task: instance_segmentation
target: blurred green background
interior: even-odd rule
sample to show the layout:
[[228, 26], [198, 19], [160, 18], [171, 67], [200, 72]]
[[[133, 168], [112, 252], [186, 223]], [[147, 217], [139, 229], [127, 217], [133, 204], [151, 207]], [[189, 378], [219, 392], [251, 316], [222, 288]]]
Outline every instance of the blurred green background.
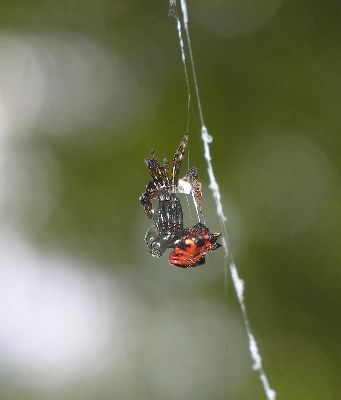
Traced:
[[[168, 266], [167, 256], [156, 260], [149, 256], [143, 238], [150, 224], [137, 200], [149, 179], [143, 160], [152, 148], [171, 157], [186, 128], [187, 94], [174, 17], [169, 17], [168, 1], [101, 0], [97, 1], [0, 0], [0, 400], [23, 399], [213, 399], [265, 399], [260, 381], [252, 370], [245, 331], [230, 278], [225, 286], [223, 251], [208, 255], [206, 265], [189, 271]], [[262, 355], [264, 367], [279, 399], [336, 400], [341, 393], [340, 366], [340, 169], [341, 87], [341, 6], [337, 0], [232, 0], [188, 1], [191, 36], [206, 123], [214, 139], [211, 148], [214, 168], [221, 187], [234, 256], [246, 286], [246, 299], [250, 321]], [[207, 224], [214, 230], [220, 229], [207, 181], [195, 101], [191, 107], [189, 157], [184, 164], [197, 165], [204, 187], [204, 210]], [[189, 217], [186, 199], [182, 198], [187, 224], [195, 221], [193, 211]]]

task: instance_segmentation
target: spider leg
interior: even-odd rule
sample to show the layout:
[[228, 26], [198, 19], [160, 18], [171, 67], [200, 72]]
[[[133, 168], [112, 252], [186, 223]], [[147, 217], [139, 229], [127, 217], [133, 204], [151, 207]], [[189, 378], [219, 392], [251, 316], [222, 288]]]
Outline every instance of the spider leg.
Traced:
[[188, 134], [185, 134], [181, 141], [179, 146], [173, 157], [172, 167], [171, 176], [171, 183], [173, 188], [177, 187], [179, 173], [181, 166], [182, 161], [186, 148], [188, 141]]
[[154, 151], [152, 151], [150, 155], [145, 161], [146, 164], [152, 179], [158, 183], [160, 187], [167, 186], [169, 181], [168, 167], [168, 163], [167, 159], [163, 156], [163, 163], [161, 164], [158, 159], [154, 157]]
[[154, 211], [152, 207], [152, 200], [158, 197], [159, 189], [159, 188], [155, 180], [152, 180], [147, 184], [145, 192], [141, 195], [139, 199], [143, 207], [145, 212], [149, 218], [153, 218]]
[[161, 170], [163, 181], [164, 183], [165, 181], [165, 186], [169, 186], [169, 180], [170, 182], [169, 175], [169, 169], [168, 171], [169, 162], [164, 154], [163, 153], [162, 159]]
[[202, 185], [200, 181], [198, 179], [198, 175], [197, 168], [193, 167], [192, 167], [181, 180], [182, 185], [179, 184], [179, 192], [183, 186], [184, 190], [183, 193], [188, 193], [188, 188], [186, 184], [186, 183], [189, 184], [190, 188], [196, 208], [199, 220], [201, 219], [202, 213], [201, 207], [202, 191]]

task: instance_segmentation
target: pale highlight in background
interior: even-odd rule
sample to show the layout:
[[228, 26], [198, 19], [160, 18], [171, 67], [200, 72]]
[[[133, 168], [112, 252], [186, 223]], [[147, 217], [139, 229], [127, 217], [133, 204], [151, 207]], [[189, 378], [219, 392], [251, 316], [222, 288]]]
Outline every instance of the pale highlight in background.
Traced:
[[26, 135], [32, 129], [59, 134], [69, 133], [78, 129], [95, 129], [97, 125], [109, 121], [112, 126], [123, 126], [131, 114], [136, 112], [140, 92], [138, 83], [128, 66], [119, 56], [103, 46], [81, 35], [73, 34], [48, 34], [44, 37], [36, 35], [13, 35], [1, 33], [0, 38], [0, 50], [1, 54], [0, 67], [0, 134], [5, 130]]
[[[0, 251], [1, 257], [0, 280], [0, 340], [1, 366], [0, 375], [15, 371], [16, 379], [39, 386], [57, 386], [83, 375], [92, 375], [102, 368], [105, 350], [109, 343], [118, 341], [115, 331], [118, 315], [115, 305], [111, 300], [112, 290], [105, 279], [88, 268], [66, 258], [39, 253], [8, 229], [2, 228], [0, 232]], [[110, 314], [108, 309], [110, 303]]]

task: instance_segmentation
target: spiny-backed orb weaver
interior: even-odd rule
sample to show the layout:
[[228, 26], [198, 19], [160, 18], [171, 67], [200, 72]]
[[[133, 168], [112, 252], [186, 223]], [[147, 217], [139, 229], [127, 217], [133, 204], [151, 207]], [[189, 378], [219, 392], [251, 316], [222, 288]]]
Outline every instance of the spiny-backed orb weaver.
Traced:
[[[192, 227], [184, 229], [183, 224], [183, 213], [181, 204], [177, 194], [181, 193], [192, 194], [198, 215], [202, 215], [200, 203], [202, 196], [202, 186], [198, 179], [197, 169], [192, 166], [183, 178], [179, 179], [181, 165], [188, 141], [187, 133], [181, 141], [179, 146], [174, 155], [171, 169], [168, 168], [169, 163], [164, 155], [162, 164], [155, 156], [154, 150], [145, 161], [152, 179], [147, 185], [145, 191], [140, 197], [140, 201], [148, 217], [153, 220], [153, 224], [146, 233], [145, 240], [150, 254], [155, 257], [160, 257], [169, 248], [174, 248], [169, 257], [170, 264], [184, 268], [197, 266], [205, 263], [205, 257], [208, 252], [216, 249], [221, 246], [216, 242], [221, 233], [211, 233], [207, 227], [200, 222]], [[158, 207], [154, 211], [152, 203], [152, 199], [158, 199]]]

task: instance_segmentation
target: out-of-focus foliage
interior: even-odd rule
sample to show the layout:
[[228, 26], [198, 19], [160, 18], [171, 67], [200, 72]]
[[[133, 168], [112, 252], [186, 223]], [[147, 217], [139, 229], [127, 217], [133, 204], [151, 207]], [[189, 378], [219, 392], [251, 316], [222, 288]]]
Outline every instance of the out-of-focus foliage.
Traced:
[[[149, 179], [143, 160], [152, 148], [171, 156], [185, 130], [187, 94], [174, 19], [168, 16], [168, 1], [103, 0], [99, 1], [0, 1], [0, 400], [23, 399], [197, 399], [264, 399], [261, 385], [252, 369], [240, 313], [230, 282], [225, 283], [222, 251], [207, 256], [207, 265], [186, 271], [168, 266], [167, 257], [153, 260], [148, 254], [142, 237], [150, 224], [137, 200]], [[340, 211], [341, 51], [341, 6], [337, 0], [292, 1], [288, 0], [205, 1], [188, 1], [192, 42], [206, 123], [215, 140], [211, 146], [214, 167], [221, 187], [235, 259], [246, 282], [246, 298], [250, 320], [261, 351], [266, 372], [280, 399], [336, 399], [341, 390], [340, 375]], [[196, 108], [193, 101], [190, 122], [189, 164], [198, 166], [204, 186], [204, 210], [207, 224], [214, 230], [219, 227], [207, 182]], [[183, 199], [184, 212], [188, 214], [187, 202]]]

